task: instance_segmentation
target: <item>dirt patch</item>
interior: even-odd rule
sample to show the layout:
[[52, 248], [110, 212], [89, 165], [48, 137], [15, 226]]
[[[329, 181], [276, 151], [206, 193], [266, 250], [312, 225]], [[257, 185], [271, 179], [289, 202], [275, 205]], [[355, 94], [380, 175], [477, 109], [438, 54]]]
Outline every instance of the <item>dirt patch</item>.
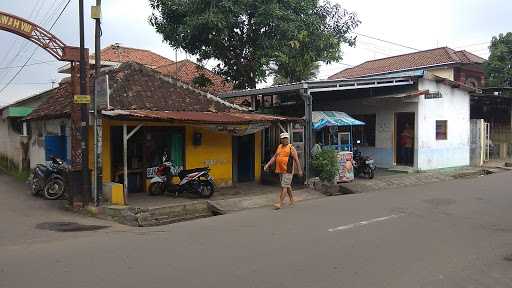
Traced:
[[505, 261], [509, 261], [512, 262], [512, 254], [508, 254], [510, 255], [506, 255], [504, 258]]
[[94, 231], [108, 228], [111, 226], [93, 225], [87, 225], [81, 224], [74, 222], [44, 222], [36, 225], [36, 229], [47, 230], [57, 232], [75, 232]]

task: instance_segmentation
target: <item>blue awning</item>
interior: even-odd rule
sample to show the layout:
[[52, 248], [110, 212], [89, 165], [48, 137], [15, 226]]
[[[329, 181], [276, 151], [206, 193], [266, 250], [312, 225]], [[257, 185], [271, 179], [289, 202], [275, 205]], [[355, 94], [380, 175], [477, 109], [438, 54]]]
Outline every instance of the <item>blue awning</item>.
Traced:
[[348, 126], [365, 125], [365, 123], [353, 118], [347, 114], [343, 112], [335, 111], [313, 111], [312, 114], [313, 129], [320, 129], [327, 126]]

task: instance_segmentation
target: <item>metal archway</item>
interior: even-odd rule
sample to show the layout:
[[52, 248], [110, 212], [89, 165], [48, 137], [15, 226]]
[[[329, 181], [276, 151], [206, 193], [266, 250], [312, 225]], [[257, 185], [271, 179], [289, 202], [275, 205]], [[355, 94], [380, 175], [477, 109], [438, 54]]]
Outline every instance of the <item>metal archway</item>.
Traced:
[[[1, 11], [0, 12], [0, 30], [15, 34], [28, 40], [42, 48], [59, 61], [67, 61], [71, 63], [71, 83], [72, 97], [79, 94], [79, 81], [78, 76], [80, 72], [78, 65], [80, 61], [80, 47], [68, 46], [61, 40], [47, 30], [32, 22], [17, 16]], [[82, 146], [81, 142], [82, 138], [80, 131], [81, 127], [81, 120], [80, 107], [77, 103], [72, 102], [70, 119], [71, 117], [71, 163], [72, 169], [79, 170], [82, 162]], [[88, 61], [89, 57], [85, 57], [85, 71], [82, 71], [86, 76], [88, 72]], [[88, 93], [87, 77], [85, 78], [86, 84], [86, 93]], [[85, 54], [88, 55], [88, 49], [84, 49]], [[82, 195], [87, 202], [88, 196]], [[74, 195], [69, 198], [73, 201]], [[87, 135], [85, 134], [85, 141], [87, 141]], [[88, 126], [87, 121], [85, 127]], [[88, 157], [86, 152], [85, 157]]]
[[63, 61], [79, 61], [79, 48], [65, 45], [64, 42], [48, 31], [40, 26], [32, 22], [17, 16], [4, 12], [0, 11], [0, 30], [2, 30], [15, 34], [28, 40], [42, 48], [58, 60]]

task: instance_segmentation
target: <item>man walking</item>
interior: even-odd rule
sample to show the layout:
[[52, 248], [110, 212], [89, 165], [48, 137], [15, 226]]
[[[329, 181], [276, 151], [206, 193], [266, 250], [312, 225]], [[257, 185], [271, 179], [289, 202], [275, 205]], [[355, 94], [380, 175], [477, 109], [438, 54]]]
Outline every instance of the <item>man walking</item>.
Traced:
[[294, 171], [294, 166], [296, 166], [298, 170], [299, 175], [302, 176], [302, 169], [295, 149], [289, 142], [289, 133], [281, 133], [280, 138], [281, 144], [277, 148], [276, 152], [269, 162], [263, 167], [266, 172], [272, 164], [276, 163], [276, 167], [275, 172], [280, 175], [281, 188], [282, 188], [279, 196], [278, 203], [274, 204], [274, 209], [280, 209], [283, 205], [284, 200], [287, 194], [290, 201], [290, 205], [293, 206], [295, 202], [293, 197], [291, 185], [293, 177]]

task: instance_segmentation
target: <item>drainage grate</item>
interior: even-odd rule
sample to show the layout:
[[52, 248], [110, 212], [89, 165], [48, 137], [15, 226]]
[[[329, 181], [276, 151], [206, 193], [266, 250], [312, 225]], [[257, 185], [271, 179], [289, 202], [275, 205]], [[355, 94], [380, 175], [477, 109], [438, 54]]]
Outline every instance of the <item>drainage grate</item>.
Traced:
[[54, 231], [57, 232], [75, 232], [92, 231], [99, 230], [111, 227], [109, 226], [93, 225], [87, 225], [81, 224], [74, 222], [44, 222], [36, 225], [37, 229]]

